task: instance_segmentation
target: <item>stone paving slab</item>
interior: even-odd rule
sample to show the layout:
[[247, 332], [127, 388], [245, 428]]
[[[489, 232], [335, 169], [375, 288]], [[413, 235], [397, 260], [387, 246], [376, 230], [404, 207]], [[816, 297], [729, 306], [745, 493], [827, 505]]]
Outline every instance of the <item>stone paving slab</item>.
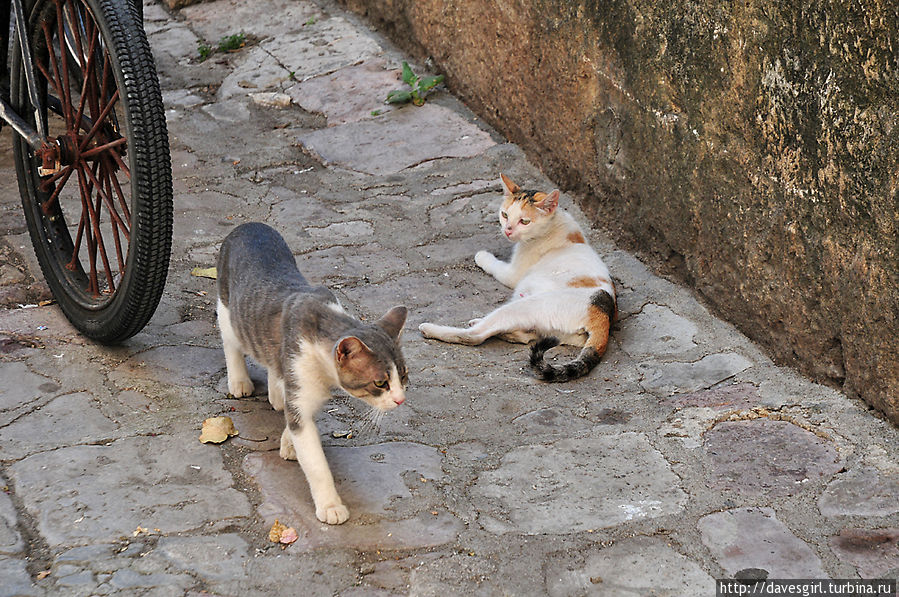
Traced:
[[[0, 143], [0, 410], [0, 595], [268, 596], [282, 594], [365, 596], [436, 595], [709, 595], [716, 579], [759, 570], [773, 577], [899, 578], [899, 432], [860, 402], [775, 364], [763, 350], [709, 311], [698, 296], [664, 279], [588, 223], [567, 192], [561, 198], [607, 263], [618, 286], [620, 316], [604, 359], [588, 377], [565, 384], [540, 383], [527, 368], [528, 347], [492, 340], [474, 348], [424, 340], [416, 330], [421, 321], [463, 323], [504, 303], [509, 293], [472, 262], [478, 248], [508, 257], [512, 247], [498, 234], [499, 172], [535, 189], [557, 187], [526, 157], [440, 85], [421, 107], [383, 105], [405, 59], [421, 74], [429, 70], [329, 0], [213, 0], [172, 12], [148, 0], [145, 23], [160, 73], [173, 158], [175, 216], [172, 261], [165, 295], [149, 326], [121, 346], [103, 347], [81, 339], [55, 306], [29, 306], [46, 297], [21, 214], [9, 142]], [[355, 399], [335, 395], [316, 421], [350, 520], [337, 528], [317, 522], [302, 471], [277, 455], [283, 416], [269, 407], [264, 367], [250, 363], [255, 396], [229, 398], [215, 313], [215, 282], [189, 275], [193, 268], [214, 266], [221, 239], [238, 223], [265, 220], [283, 233], [309, 280], [329, 286], [348, 310], [368, 320], [399, 303], [410, 309], [403, 341], [411, 381], [406, 403], [377, 420]], [[204, 418], [230, 415], [241, 433], [219, 446], [197, 441]], [[238, 32], [247, 34], [246, 47], [201, 61], [196, 47]], [[289, 547], [269, 542], [267, 533], [275, 518], [297, 529], [300, 539]], [[14, 296], [35, 301], [22, 309]]]

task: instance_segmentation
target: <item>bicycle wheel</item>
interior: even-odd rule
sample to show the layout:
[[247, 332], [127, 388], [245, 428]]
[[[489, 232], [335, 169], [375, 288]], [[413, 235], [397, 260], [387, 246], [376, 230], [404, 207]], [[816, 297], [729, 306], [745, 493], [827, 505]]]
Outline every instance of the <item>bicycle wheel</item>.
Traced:
[[21, 197], [33, 245], [45, 278], [66, 317], [86, 336], [104, 343], [115, 343], [134, 335], [146, 325], [158, 305], [164, 286], [170, 257], [173, 213], [170, 153], [159, 84], [148, 42], [133, 2], [110, 0], [35, 0], [28, 3], [28, 29], [40, 107], [31, 109], [22, 56], [16, 51], [12, 63], [10, 92], [12, 104], [21, 115], [46, 122], [47, 142], [36, 151], [23, 138], [15, 138], [14, 153]]

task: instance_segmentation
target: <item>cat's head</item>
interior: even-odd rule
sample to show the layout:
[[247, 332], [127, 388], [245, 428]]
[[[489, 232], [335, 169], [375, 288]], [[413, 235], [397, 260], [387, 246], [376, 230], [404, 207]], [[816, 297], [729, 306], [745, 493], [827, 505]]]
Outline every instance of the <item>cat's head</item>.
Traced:
[[499, 219], [503, 233], [510, 241], [515, 242], [540, 237], [552, 219], [558, 206], [560, 192], [556, 189], [549, 193], [522, 189], [505, 175], [501, 173], [500, 177], [504, 191], [504, 195], [499, 214]]
[[338, 341], [334, 348], [334, 358], [341, 387], [350, 394], [363, 400], [378, 410], [389, 410], [401, 404], [405, 399], [405, 391], [408, 381], [406, 365], [399, 344], [399, 340], [407, 315], [407, 309], [401, 305], [388, 311], [383, 317], [373, 323], [363, 325]]

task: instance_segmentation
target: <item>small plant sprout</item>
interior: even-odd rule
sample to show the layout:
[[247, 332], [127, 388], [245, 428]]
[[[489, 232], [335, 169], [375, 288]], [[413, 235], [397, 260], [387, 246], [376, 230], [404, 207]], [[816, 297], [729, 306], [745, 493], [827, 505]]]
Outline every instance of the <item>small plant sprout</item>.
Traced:
[[403, 61], [402, 66], [402, 78], [403, 82], [409, 85], [410, 89], [394, 90], [387, 95], [386, 102], [399, 104], [410, 102], [417, 106], [423, 105], [428, 92], [445, 79], [443, 75], [420, 77], [415, 74], [407, 62]]
[[200, 57], [201, 61], [205, 61], [213, 52], [213, 48], [207, 43], [202, 42], [198, 44], [197, 50]]
[[239, 33], [223, 37], [219, 42], [218, 49], [223, 52], [233, 52], [243, 47], [246, 43], [246, 35], [243, 33]]

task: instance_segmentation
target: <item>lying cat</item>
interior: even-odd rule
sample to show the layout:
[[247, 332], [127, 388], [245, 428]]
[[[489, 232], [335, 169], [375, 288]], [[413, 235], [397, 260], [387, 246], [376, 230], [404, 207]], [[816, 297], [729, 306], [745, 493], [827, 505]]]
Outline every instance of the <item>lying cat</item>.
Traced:
[[[503, 284], [515, 289], [509, 301], [484, 317], [472, 320], [467, 328], [453, 327], [424, 323], [418, 327], [424, 336], [452, 343], [475, 345], [497, 335], [507, 341], [525, 343], [538, 340], [532, 347], [531, 363], [546, 381], [565, 381], [586, 375], [598, 364], [607, 347], [610, 325], [618, 317], [615, 290], [607, 266], [586, 242], [580, 227], [568, 213], [558, 208], [559, 190], [548, 193], [523, 190], [506, 176], [501, 174], [504, 196], [499, 215], [501, 227], [505, 236], [515, 244], [510, 262], [503, 262], [487, 251], [478, 251], [475, 256], [476, 264]], [[560, 343], [583, 347], [578, 357], [563, 366], [554, 366], [543, 359], [545, 351]]]
[[262, 223], [247, 223], [237, 227], [224, 239], [217, 263], [218, 283], [217, 311], [226, 362], [229, 392], [236, 397], [249, 396], [254, 390], [243, 355], [248, 354], [268, 369], [268, 399], [275, 410], [284, 410], [286, 423], [281, 439], [281, 458], [298, 460], [309, 484], [318, 519], [329, 524], [342, 524], [350, 516], [336, 490], [314, 420], [315, 414], [330, 397], [330, 388], [338, 387], [383, 412], [404, 403], [407, 371], [398, 341], [407, 315], [406, 307], [396, 306], [374, 323], [364, 323], [347, 314], [330, 291], [323, 287], [311, 287], [299, 271], [292, 253], [279, 233]]

